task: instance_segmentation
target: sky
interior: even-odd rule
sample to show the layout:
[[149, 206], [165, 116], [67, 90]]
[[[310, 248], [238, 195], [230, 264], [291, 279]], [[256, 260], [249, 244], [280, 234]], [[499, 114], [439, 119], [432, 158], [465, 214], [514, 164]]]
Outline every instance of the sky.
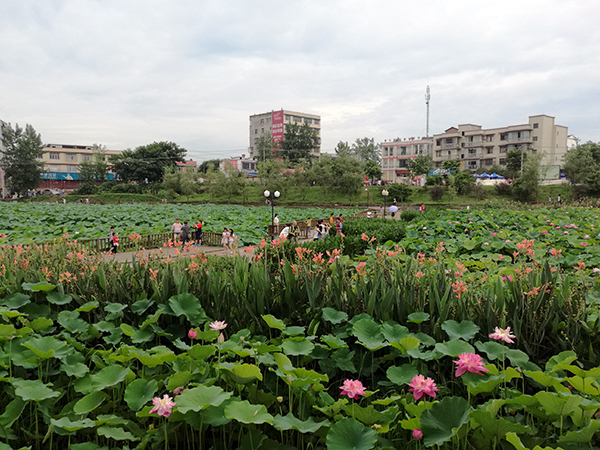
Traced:
[[332, 152], [339, 141], [353, 142], [360, 137], [374, 138], [376, 142], [397, 138], [420, 137], [426, 134], [425, 89], [430, 85], [430, 136], [457, 124], [472, 123], [491, 128], [527, 123], [529, 115], [548, 114], [582, 141], [600, 142], [600, 2], [593, 0], [536, 0], [522, 1], [418, 0], [220, 1], [205, 0], [1, 0], [0, 5], [0, 119], [15, 125], [33, 124], [45, 143], [85, 145], [100, 144], [116, 151], [160, 141], [175, 141], [196, 161], [247, 154], [250, 115], [281, 109], [321, 115], [322, 152]]

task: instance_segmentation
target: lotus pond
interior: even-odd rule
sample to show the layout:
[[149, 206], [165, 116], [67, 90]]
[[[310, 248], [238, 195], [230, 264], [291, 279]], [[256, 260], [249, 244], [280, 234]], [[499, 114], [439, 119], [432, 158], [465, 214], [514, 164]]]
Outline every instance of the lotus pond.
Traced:
[[[194, 249], [187, 257], [165, 262], [153, 250], [142, 251], [132, 264], [113, 264], [62, 239], [55, 245], [4, 245], [0, 254], [0, 377], [5, 393], [0, 404], [0, 450], [25, 448], [126, 449], [386, 449], [434, 447], [444, 449], [588, 449], [600, 446], [600, 371], [597, 354], [600, 347], [600, 279], [596, 264], [595, 210], [427, 212], [408, 224], [402, 242], [391, 241], [390, 223], [368, 219], [346, 222], [345, 236], [297, 246], [289, 242], [261, 243], [247, 257], [211, 258]], [[350, 258], [345, 240], [364, 243], [362, 256]]]

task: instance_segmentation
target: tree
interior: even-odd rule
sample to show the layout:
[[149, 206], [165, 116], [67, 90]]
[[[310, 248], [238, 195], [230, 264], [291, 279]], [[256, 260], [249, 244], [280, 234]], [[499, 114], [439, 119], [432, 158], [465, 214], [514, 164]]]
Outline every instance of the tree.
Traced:
[[3, 134], [6, 149], [0, 161], [0, 165], [5, 173], [5, 182], [9, 186], [20, 196], [29, 190], [37, 188], [40, 185], [44, 168], [44, 163], [40, 160], [43, 155], [43, 146], [40, 134], [28, 123], [24, 129], [17, 124], [14, 129], [9, 125], [5, 127]]
[[594, 183], [595, 175], [598, 171], [600, 162], [600, 145], [589, 141], [588, 143], [580, 145], [568, 151], [564, 158], [563, 172], [573, 187], [574, 190], [581, 194], [587, 193], [593, 191], [592, 187]]
[[460, 168], [460, 162], [455, 160], [445, 160], [442, 164], [442, 168], [447, 170], [450, 172], [454, 172], [459, 170]]
[[512, 149], [507, 152], [505, 160], [506, 164], [506, 170], [509, 177], [514, 178], [518, 177], [521, 173], [522, 166], [527, 160], [528, 154], [519, 148], [515, 148], [517, 149]]
[[374, 138], [368, 138], [367, 137], [360, 139], [356, 139], [355, 143], [353, 143], [351, 148], [350, 153], [354, 158], [360, 161], [374, 161], [380, 164], [381, 158], [381, 148], [380, 144], [375, 144]]
[[264, 132], [266, 133], [262, 133], [255, 144], [255, 157], [257, 161], [264, 161], [268, 159], [278, 158], [281, 157], [281, 151], [279, 148], [279, 143], [274, 139], [270, 133]]
[[222, 160], [220, 159], [211, 159], [213, 160], [208, 160], [204, 161], [199, 165], [197, 169], [198, 173], [201, 173], [206, 174], [209, 170], [213, 170], [215, 168], [219, 168], [220, 164]]
[[364, 174], [361, 166], [356, 164], [356, 162], [354, 158], [348, 155], [343, 154], [332, 160], [331, 172], [333, 176], [333, 179], [342, 192], [348, 195], [350, 200], [358, 193], [363, 186], [364, 180]]
[[302, 126], [295, 124], [287, 124], [285, 125], [283, 141], [280, 144], [280, 148], [284, 151], [284, 155], [290, 162], [297, 162], [303, 158], [307, 159], [311, 158], [311, 150], [319, 148], [320, 143], [316, 130], [312, 129], [308, 124], [304, 123]]
[[93, 153], [91, 161], [83, 161], [79, 167], [79, 179], [86, 183], [99, 182], [107, 181], [109, 171], [109, 167], [107, 162], [105, 149], [101, 145], [93, 144]]
[[530, 154], [523, 166], [523, 168], [521, 176], [513, 182], [511, 190], [517, 199], [521, 201], [536, 201], [538, 197], [540, 174], [539, 176], [541, 156], [537, 154]]
[[403, 202], [407, 201], [413, 192], [410, 186], [402, 183], [395, 183], [386, 188], [389, 193], [389, 197], [393, 199], [394, 197], [398, 202]]
[[271, 159], [263, 162], [259, 162], [257, 166], [258, 170], [258, 174], [262, 184], [265, 185], [270, 185], [282, 178], [282, 173], [285, 166], [283, 162]]
[[468, 195], [472, 190], [475, 185], [476, 180], [472, 173], [467, 171], [455, 173], [452, 181], [452, 185], [456, 190], [459, 195]]
[[364, 171], [365, 175], [371, 179], [372, 182], [376, 179], [381, 179], [382, 175], [383, 175], [382, 170], [380, 166], [376, 161], [370, 160], [365, 162], [364, 167]]
[[166, 167], [163, 179], [162, 186], [165, 190], [182, 195], [188, 196], [199, 192], [199, 187], [198, 174], [193, 172], [182, 172], [176, 167]]
[[407, 161], [407, 165], [410, 172], [412, 176], [417, 176], [427, 174], [430, 170], [432, 163], [430, 156], [420, 155], [415, 158], [409, 158]]
[[137, 147], [135, 150], [125, 150], [119, 155], [115, 155], [111, 156], [110, 160], [113, 164], [113, 172], [123, 181], [127, 182], [132, 181], [140, 183], [148, 182], [149, 183], [162, 181], [164, 172], [167, 167], [176, 167], [176, 162], [185, 162], [186, 150], [179, 147], [176, 143], [163, 141]]
[[349, 146], [348, 142], [346, 142], [340, 141], [337, 145], [334, 150], [337, 155], [344, 153], [349, 154], [351, 150], [350, 146]]

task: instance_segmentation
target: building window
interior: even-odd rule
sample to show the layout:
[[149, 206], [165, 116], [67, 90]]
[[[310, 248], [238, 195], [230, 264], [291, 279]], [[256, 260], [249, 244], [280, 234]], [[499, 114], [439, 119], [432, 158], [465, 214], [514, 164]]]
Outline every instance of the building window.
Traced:
[[60, 172], [60, 165], [49, 165], [48, 167], [48, 171], [51, 172]]
[[436, 157], [439, 157], [437, 158], [441, 157], [441, 150], [437, 150], [439, 151], [436, 151]]
[[539, 123], [533, 123], [533, 127], [534, 129], [538, 129], [539, 127]]
[[263, 124], [264, 124], [264, 118], [261, 118], [261, 119], [260, 123]]
[[305, 123], [310, 124], [312, 124], [312, 119], [308, 118], [305, 118]]
[[85, 161], [90, 161], [92, 160], [92, 156], [90, 155], [85, 154], [83, 155], [82, 156], [82, 160]]
[[72, 173], [77, 173], [78, 171], [78, 167], [73, 165], [67, 165], [67, 172]]
[[290, 121], [291, 117], [290, 115], [285, 115], [285, 119], [286, 121]]
[[538, 139], [538, 137], [537, 136], [533, 136], [533, 141], [537, 141]]
[[507, 147], [505, 146], [501, 147], [500, 148], [500, 153], [506, 153], [507, 151]]
[[258, 128], [254, 129], [255, 135], [258, 134], [258, 129], [256, 129]]
[[49, 158], [52, 160], [59, 160], [60, 158], [60, 154], [58, 153], [52, 152], [49, 154]]
[[508, 133], [502, 133], [500, 136], [500, 140], [504, 140], [503, 141], [508, 139]]
[[66, 155], [66, 160], [69, 161], [75, 161], [77, 160], [76, 156], [77, 156], [76, 154], [68, 153]]
[[475, 155], [477, 154], [477, 150], [475, 149], [469, 149], [468, 152], [469, 155]]
[[504, 166], [505, 164], [506, 166], [506, 162], [504, 158], [502, 158], [499, 160], [499, 164]]
[[320, 119], [315, 119], [313, 120], [315, 125], [319, 125], [320, 121]]
[[406, 155], [407, 148], [408, 147], [404, 146], [399, 149], [401, 149], [401, 153], [399, 154], [403, 155]]
[[486, 153], [489, 154], [493, 154], [493, 147], [487, 147], [486, 149]]
[[493, 140], [493, 135], [486, 135], [486, 142], [492, 142]]
[[446, 138], [445, 140], [446, 144], [452, 144], [453, 142], [453, 138]]
[[264, 128], [261, 128], [261, 134], [263, 134], [265, 130]]

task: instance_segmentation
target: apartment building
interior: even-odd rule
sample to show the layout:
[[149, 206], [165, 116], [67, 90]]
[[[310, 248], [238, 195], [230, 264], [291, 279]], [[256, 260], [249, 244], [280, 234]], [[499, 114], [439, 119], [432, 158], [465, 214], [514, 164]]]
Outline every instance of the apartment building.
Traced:
[[240, 157], [233, 157], [228, 159], [222, 160], [219, 167], [221, 171], [228, 175], [230, 171], [234, 171], [245, 172], [248, 177], [257, 177], [257, 166], [258, 162], [253, 158], [247, 158], [245, 154]]
[[249, 153], [251, 158], [256, 157], [255, 146], [258, 141], [259, 137], [265, 133], [269, 133], [275, 141], [279, 142], [283, 140], [285, 124], [296, 124], [301, 125], [308, 124], [310, 128], [316, 131], [319, 144], [318, 148], [312, 149], [311, 155], [315, 157], [320, 157], [321, 132], [321, 116], [297, 112], [282, 109], [265, 113], [253, 115], [249, 117]]
[[445, 160], [456, 160], [460, 162], [462, 170], [475, 170], [481, 167], [490, 167], [494, 165], [505, 165], [506, 153], [512, 149], [522, 149], [529, 152], [542, 154], [541, 165], [547, 168], [547, 177], [554, 178], [558, 176], [562, 162], [567, 150], [567, 143], [568, 127], [555, 124], [555, 118], [547, 115], [535, 115], [529, 117], [528, 123], [519, 125], [512, 125], [500, 128], [484, 129], [479, 125], [465, 124], [447, 129], [444, 133], [434, 135], [432, 158], [434, 168], [440, 168]]
[[408, 167], [408, 159], [415, 158], [420, 155], [431, 156], [433, 144], [433, 138], [429, 137], [418, 138], [410, 137], [410, 138], [386, 140], [382, 143], [382, 165], [383, 181], [388, 182], [400, 182], [404, 178], [408, 178], [410, 174]]
[[[59, 189], [64, 190], [75, 189], [80, 185], [79, 176], [79, 167], [83, 161], [93, 161], [94, 151], [94, 147], [90, 146], [57, 144], [46, 144], [43, 150], [44, 152], [42, 159], [45, 164], [46, 172], [42, 174], [43, 183], [41, 187]], [[107, 159], [111, 156], [121, 154], [122, 151], [104, 150], [104, 158]], [[110, 180], [114, 179], [114, 174], [109, 172], [108, 179]]]

